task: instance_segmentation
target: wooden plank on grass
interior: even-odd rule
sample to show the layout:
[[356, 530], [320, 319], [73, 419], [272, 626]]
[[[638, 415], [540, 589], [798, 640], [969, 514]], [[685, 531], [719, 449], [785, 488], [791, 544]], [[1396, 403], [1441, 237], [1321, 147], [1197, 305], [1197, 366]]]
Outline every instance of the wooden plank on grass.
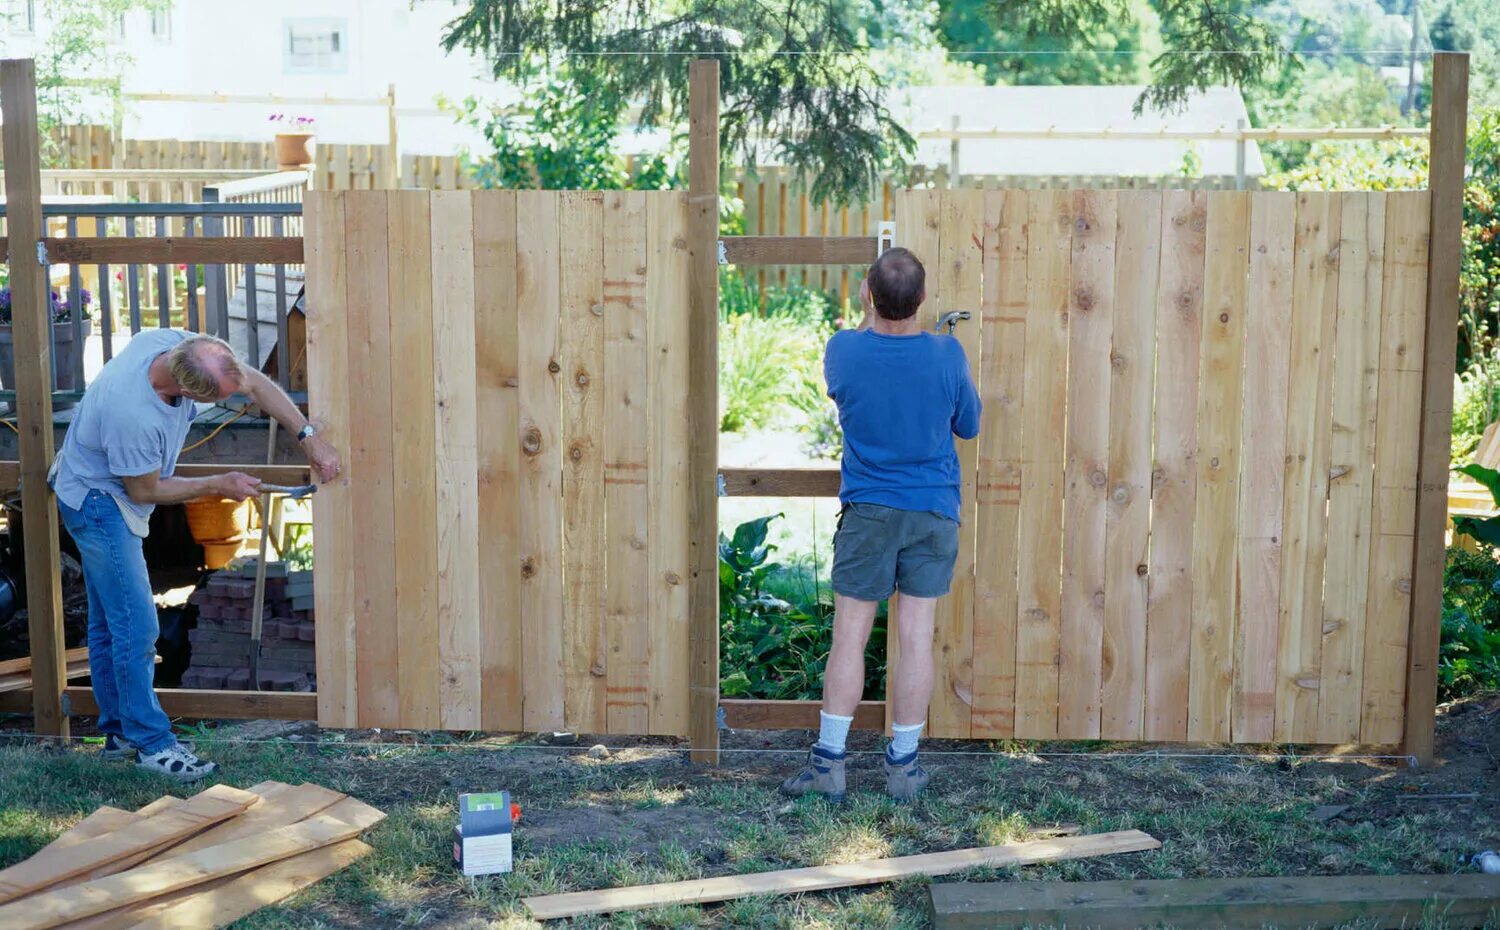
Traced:
[[436, 473], [433, 452], [436, 441], [435, 409], [429, 401], [434, 386], [431, 194], [425, 191], [389, 191], [388, 226], [392, 393], [393, 410], [399, 405], [401, 415], [393, 417], [394, 463], [394, 524], [400, 548], [394, 572], [397, 626], [399, 707], [401, 724], [408, 727], [439, 727], [441, 706], [437, 606], [437, 520]]
[[349, 515], [359, 554], [350, 564], [355, 635], [358, 723], [365, 726], [400, 726], [398, 622], [395, 587], [397, 552], [395, 509], [392, 374], [392, 309], [389, 298], [388, 197], [382, 191], [344, 197], [348, 303], [347, 329], [350, 408], [349, 480], [353, 499], [359, 502]]
[[1037, 926], [1075, 926], [1106, 930], [1132, 930], [1137, 927], [1168, 926], [1254, 930], [1265, 926], [1330, 927], [1353, 923], [1374, 929], [1422, 926], [1429, 912], [1437, 912], [1447, 926], [1479, 926], [1489, 919], [1500, 893], [1500, 876], [1464, 875], [1358, 876], [1184, 879], [1071, 882], [948, 883], [931, 886], [934, 930]]
[[564, 725], [562, 601], [561, 475], [559, 325], [560, 274], [559, 255], [559, 205], [556, 193], [527, 191], [516, 193], [516, 305], [518, 313], [520, 388], [520, 538], [523, 694], [523, 727], [531, 731], [561, 729]]
[[1339, 273], [1332, 398], [1328, 546], [1324, 586], [1323, 670], [1320, 680], [1318, 742], [1330, 744], [1359, 742], [1370, 564], [1380, 336], [1380, 301], [1384, 255], [1385, 199], [1381, 193], [1342, 193], [1341, 198]]
[[682, 409], [681, 387], [689, 376], [688, 342], [689, 330], [687, 214], [684, 196], [675, 193], [651, 195], [647, 205], [647, 297], [649, 359], [647, 397], [650, 442], [648, 468], [649, 521], [648, 542], [650, 622], [649, 653], [651, 696], [650, 734], [687, 734], [688, 702], [690, 620], [687, 584], [689, 560], [687, 468], [690, 438]]
[[1161, 844], [1147, 834], [1132, 830], [1086, 836], [1052, 838], [1008, 845], [959, 850], [818, 867], [776, 871], [679, 882], [522, 898], [522, 902], [539, 921], [678, 904], [706, 903], [764, 894], [787, 894], [866, 885], [912, 877], [944, 875], [976, 867], [998, 868], [1157, 849]]
[[1234, 659], [1234, 683], [1231, 735], [1236, 742], [1269, 742], [1274, 730], [1281, 568], [1284, 475], [1296, 213], [1294, 195], [1284, 192], [1261, 192], [1252, 199], [1249, 268], [1249, 294], [1242, 418], [1242, 453], [1238, 551], [1239, 593]]
[[473, 192], [476, 402], [478, 453], [478, 510], [480, 526], [477, 554], [480, 578], [481, 655], [481, 723], [484, 730], [521, 730], [523, 701], [521, 584], [519, 475], [520, 471], [519, 367], [520, 335], [518, 327], [517, 284], [516, 193], [508, 191]]
[[650, 729], [650, 569], [649, 424], [647, 404], [648, 366], [647, 246], [644, 234], [647, 217], [647, 195], [640, 192], [606, 192], [604, 202], [604, 337], [603, 406], [605, 523], [606, 537], [605, 629], [608, 649], [606, 666], [606, 733], [647, 733]]
[[[304, 226], [307, 243], [308, 388], [310, 409], [317, 410], [322, 423], [322, 433], [337, 448], [350, 449], [353, 424], [348, 342], [349, 313], [346, 266], [346, 194], [314, 191], [306, 194]], [[320, 567], [315, 584], [315, 608], [317, 619], [316, 661], [318, 685], [316, 697], [318, 723], [328, 727], [350, 727], [359, 725], [358, 674], [353, 578], [356, 561], [353, 515], [356, 499], [347, 474], [321, 487], [312, 500], [316, 559]]]
[[1275, 735], [1278, 741], [1307, 743], [1316, 741], [1323, 627], [1323, 583], [1327, 534], [1326, 520], [1331, 449], [1332, 378], [1339, 274], [1340, 216], [1338, 194], [1305, 192], [1297, 194], [1297, 225], [1293, 293], [1293, 327], [1286, 427], [1282, 585], [1277, 703]]
[[446, 729], [478, 729], [481, 724], [481, 621], [478, 561], [478, 444], [477, 431], [474, 256], [472, 194], [451, 190], [431, 193], [431, 328], [433, 381], [429, 388], [435, 429], [432, 453], [435, 462], [436, 550], [436, 620], [439, 724]]
[[1209, 194], [1197, 424], [1195, 526], [1192, 564], [1193, 588], [1188, 693], [1188, 739], [1196, 741], [1229, 740], [1235, 622], [1241, 400], [1244, 341], [1246, 332], [1249, 196], [1240, 192], [1216, 192]]
[[1028, 275], [1022, 440], [1023, 444], [1018, 537], [1026, 543], [1019, 547], [1015, 735], [1020, 738], [1053, 739], [1058, 735], [1058, 663], [1063, 533], [1058, 516], [1063, 505], [1064, 428], [1067, 381], [1071, 239], [1073, 219], [1066, 191], [1028, 191]]
[[1160, 274], [1155, 310], [1157, 323], [1151, 530], [1148, 583], [1144, 738], [1151, 740], [1179, 741], [1187, 739], [1188, 676], [1193, 595], [1192, 565], [1196, 501], [1197, 409], [1198, 403], [1208, 194], [1199, 190], [1164, 192]]
[[[928, 733], [938, 738], [968, 738], [971, 730], [976, 521], [975, 516], [975, 490], [978, 449], [977, 439], [955, 439], [954, 443], [960, 470], [960, 520], [958, 549], [950, 591], [936, 605], [934, 654], [935, 680], [929, 712]], [[936, 302], [930, 295], [922, 311], [935, 323], [939, 314], [953, 310], [979, 311], [981, 302], [982, 252], [985, 194], [975, 191], [954, 191], [943, 194], [938, 262], [928, 275], [939, 279]], [[963, 347], [974, 384], [979, 385], [982, 348], [982, 313], [957, 325], [954, 335]]]
[[1018, 532], [1023, 450], [1022, 444], [1028, 253], [1026, 193], [1017, 190], [987, 192], [985, 198], [980, 392], [983, 406], [975, 493], [976, 551], [975, 575], [972, 738], [1006, 738], [1014, 734], [1016, 697], [1017, 563], [1020, 542]]
[[1117, 207], [1114, 193], [1102, 191], [1072, 191], [1071, 202], [1073, 221], [1068, 332], [1067, 442], [1064, 468], [1063, 553], [1059, 650], [1058, 738], [1097, 739], [1099, 735], [1105, 583], [1106, 524], [1108, 495], [1110, 380], [1114, 298]]
[[175, 857], [162, 859], [76, 887], [45, 891], [23, 900], [0, 905], [0, 925], [17, 930], [43, 930], [123, 907], [348, 840], [379, 823], [385, 814], [351, 798], [346, 798], [324, 812], [303, 821]]
[[1144, 713], [1148, 582], [1147, 570], [1151, 497], [1152, 399], [1163, 199], [1159, 192], [1132, 191], [1118, 193], [1113, 325], [1110, 362], [1108, 476], [1104, 563], [1104, 606], [1101, 651], [1101, 715], [1099, 735], [1105, 739], [1141, 739]]
[[1361, 743], [1384, 745], [1398, 742], [1403, 736], [1412, 594], [1412, 573], [1420, 430], [1428, 266], [1429, 200], [1428, 192], [1393, 192], [1386, 195], [1385, 258], [1382, 281], [1381, 306], [1382, 327], [1378, 389], [1371, 560], [1362, 698]]
[[563, 597], [564, 701], [565, 720], [568, 730], [587, 733], [607, 732], [606, 691], [607, 664], [603, 609], [606, 567], [604, 459], [604, 392], [603, 195], [598, 192], [563, 192], [560, 219], [561, 266], [560, 343], [562, 418]]
[[184, 896], [152, 901], [130, 915], [136, 920], [132, 930], [197, 930], [201, 928], [225, 926], [259, 909], [276, 903], [347, 867], [372, 852], [373, 848], [359, 840], [351, 839], [267, 865], [201, 890], [192, 889]]
[[[37, 855], [0, 871], [0, 902], [11, 901], [142, 851], [194, 833], [235, 816], [260, 800], [259, 796], [224, 785], [216, 785], [189, 799], [183, 807], [163, 811], [141, 819], [129, 829], [105, 835], [67, 849]], [[0, 916], [9, 911], [13, 914], [24, 906], [9, 905], [0, 908]], [[14, 926], [1, 918], [0, 926]]]

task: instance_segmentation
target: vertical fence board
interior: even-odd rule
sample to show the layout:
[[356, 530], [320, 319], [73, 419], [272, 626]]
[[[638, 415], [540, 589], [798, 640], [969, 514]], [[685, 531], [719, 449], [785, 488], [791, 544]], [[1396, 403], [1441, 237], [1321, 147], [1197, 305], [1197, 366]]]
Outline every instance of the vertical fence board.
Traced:
[[1275, 722], [1276, 669], [1280, 607], [1283, 500], [1295, 233], [1295, 197], [1289, 193], [1274, 192], [1257, 195], [1252, 201], [1249, 265], [1249, 296], [1243, 401], [1243, 444], [1238, 548], [1239, 616], [1235, 645], [1232, 738], [1238, 742], [1269, 742]]
[[650, 429], [647, 406], [648, 328], [646, 294], [648, 270], [644, 230], [647, 216], [647, 197], [642, 193], [608, 192], [604, 202], [604, 476], [607, 540], [606, 556], [607, 718], [609, 732], [644, 733], [650, 730], [650, 536], [650, 499], [647, 485]]
[[1194, 516], [1196, 508], [1197, 411], [1206, 250], [1207, 194], [1174, 191], [1163, 194], [1161, 271], [1156, 308], [1157, 322], [1151, 536], [1148, 580], [1145, 737], [1152, 740], [1185, 740], [1188, 732], [1187, 716], [1193, 587]]
[[1066, 403], [1072, 218], [1068, 196], [1058, 191], [1028, 193], [1028, 279], [1026, 337], [1024, 367], [1023, 450], [1019, 522], [1022, 544], [1018, 564], [1018, 632], [1016, 654], [1016, 736], [1022, 738], [1054, 738], [1058, 733], [1058, 663], [1063, 533], [1058, 517], [1063, 503], [1062, 476], [1065, 458], [1064, 413]]
[[563, 468], [563, 609], [565, 716], [569, 729], [579, 732], [603, 732], [606, 728], [605, 698], [606, 666], [603, 615], [603, 587], [605, 579], [605, 495], [602, 439], [604, 394], [603, 195], [597, 192], [566, 192], [562, 195], [561, 234], [561, 368]]
[[1381, 296], [1382, 333], [1379, 363], [1371, 561], [1368, 594], [1361, 741], [1373, 745], [1390, 745], [1402, 739], [1407, 663], [1421, 408], [1422, 361], [1424, 356], [1430, 199], [1426, 191], [1386, 194], [1385, 256]]
[[1193, 603], [1188, 690], [1188, 738], [1197, 741], [1223, 741], [1229, 739], [1236, 596], [1235, 552], [1237, 539], [1241, 403], [1247, 300], [1247, 267], [1249, 232], [1249, 197], [1240, 193], [1216, 192], [1209, 195], [1197, 427], [1197, 480], [1193, 558]]
[[524, 683], [523, 727], [532, 731], [564, 728], [564, 644], [562, 632], [563, 591], [561, 487], [562, 455], [559, 427], [561, 400], [559, 373], [560, 311], [559, 200], [551, 192], [517, 192], [516, 260], [520, 382], [521, 510], [521, 598]]
[[519, 396], [520, 377], [517, 290], [517, 200], [514, 191], [487, 191], [473, 194], [475, 367], [478, 462], [478, 518], [480, 522], [477, 557], [480, 588], [481, 655], [481, 728], [488, 730], [522, 728], [523, 691], [519, 480], [521, 466]]
[[1317, 738], [1323, 628], [1323, 581], [1331, 431], [1333, 350], [1337, 312], [1339, 224], [1338, 195], [1306, 191], [1297, 196], [1297, 226], [1293, 294], [1293, 327], [1286, 440], [1285, 498], [1279, 681], [1277, 695], [1276, 736], [1283, 741], [1310, 742]]
[[972, 737], [1010, 737], [1015, 730], [1018, 530], [1022, 467], [1022, 422], [1027, 301], [1027, 197], [1018, 190], [985, 194], [985, 210], [980, 389], [983, 407], [975, 493], [976, 535], [973, 678]]
[[436, 468], [436, 570], [440, 725], [449, 729], [478, 729], [481, 720], [480, 665], [482, 648], [478, 562], [478, 444], [477, 435], [474, 261], [474, 232], [471, 197], [466, 193], [449, 191], [431, 195], [433, 343], [435, 441], [433, 452]]
[[1341, 194], [1339, 271], [1332, 399], [1328, 540], [1324, 598], [1323, 672], [1320, 683], [1318, 743], [1353, 743], [1359, 740], [1371, 543], [1371, 530], [1380, 336], [1380, 301], [1384, 252], [1385, 199], [1379, 194], [1351, 193]]
[[687, 499], [688, 429], [681, 407], [681, 391], [688, 375], [687, 343], [689, 330], [687, 288], [689, 270], [685, 197], [677, 195], [651, 199], [648, 205], [647, 304], [649, 319], [648, 419], [651, 432], [649, 475], [650, 605], [651, 733], [685, 734], [689, 719], [685, 684], [688, 680], [689, 628], [687, 579], [689, 556]]
[[437, 561], [436, 474], [433, 456], [436, 427], [434, 406], [428, 402], [434, 388], [430, 196], [424, 191], [390, 193], [388, 220], [392, 401], [393, 415], [398, 405], [402, 415], [394, 417], [394, 525], [399, 548], [395, 569], [395, 594], [399, 652], [398, 673], [401, 717], [408, 727], [435, 727], [440, 725], [439, 655], [437, 629]]
[[[318, 719], [321, 725], [335, 727], [358, 726], [357, 661], [352, 582], [356, 555], [352, 516], [354, 498], [347, 475], [322, 487], [312, 500], [317, 564], [321, 567], [315, 579], [314, 596], [318, 630], [316, 651]], [[348, 447], [351, 425], [351, 398], [345, 321], [350, 310], [347, 291], [344, 198], [340, 195], [320, 193], [308, 197], [305, 228], [308, 265], [308, 349], [318, 362], [309, 368], [309, 405], [322, 416], [325, 437], [337, 447]]]
[[[978, 440], [954, 439], [960, 470], [961, 515], [958, 550], [950, 592], [936, 605], [936, 677], [929, 717], [932, 736], [966, 738], [970, 735], [972, 701], [974, 590], [976, 525], [974, 514]], [[930, 296], [925, 306], [929, 317], [952, 310], [969, 310], [975, 316], [956, 325], [955, 336], [964, 348], [974, 383], [979, 385], [982, 342], [981, 286], [984, 195], [980, 192], [959, 192], [943, 196], [939, 255], [927, 260], [929, 276], [939, 278], [936, 302]]]
[[1153, 380], [1163, 198], [1155, 192], [1122, 192], [1118, 196], [1115, 255], [1114, 320], [1110, 361], [1108, 496], [1105, 533], [1103, 638], [1101, 645], [1101, 709], [1100, 736], [1105, 739], [1138, 739], [1142, 737], [1146, 676], [1146, 656]]
[[349, 445], [350, 485], [358, 506], [352, 508], [352, 531], [360, 547], [360, 557], [353, 562], [352, 596], [355, 617], [360, 725], [389, 727], [401, 725], [397, 667], [399, 647], [395, 589], [397, 548], [394, 519], [393, 463], [394, 457], [391, 351], [392, 325], [389, 301], [388, 197], [344, 197], [348, 258], [348, 366], [351, 388]]
[[1060, 622], [1058, 736], [1093, 740], [1099, 736], [1104, 612], [1110, 392], [1110, 361], [1114, 303], [1116, 200], [1111, 192], [1077, 190], [1071, 194], [1072, 236], [1067, 397], [1063, 559]]

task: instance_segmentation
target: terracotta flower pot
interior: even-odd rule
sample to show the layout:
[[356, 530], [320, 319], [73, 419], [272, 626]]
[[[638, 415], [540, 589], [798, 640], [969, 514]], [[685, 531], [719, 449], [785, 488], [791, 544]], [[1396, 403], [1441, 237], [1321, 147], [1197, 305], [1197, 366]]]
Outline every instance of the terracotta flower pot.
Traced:
[[274, 140], [275, 151], [279, 167], [283, 170], [292, 170], [309, 165], [314, 161], [311, 152], [313, 133], [309, 132], [276, 133]]

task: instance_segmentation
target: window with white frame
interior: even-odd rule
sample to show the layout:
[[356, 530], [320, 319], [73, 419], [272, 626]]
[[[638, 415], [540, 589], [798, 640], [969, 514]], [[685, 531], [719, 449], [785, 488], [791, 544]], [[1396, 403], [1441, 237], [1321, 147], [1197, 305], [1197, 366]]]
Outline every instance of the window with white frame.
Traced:
[[171, 29], [170, 8], [150, 11], [150, 28], [151, 34], [156, 41], [164, 42], [171, 41]]
[[285, 74], [325, 74], [342, 73], [348, 70], [347, 20], [323, 18], [310, 19], [288, 19], [284, 21], [283, 60]]
[[36, 21], [35, 0], [10, 0], [7, 4], [7, 18], [12, 32], [19, 34], [31, 34], [35, 33]]

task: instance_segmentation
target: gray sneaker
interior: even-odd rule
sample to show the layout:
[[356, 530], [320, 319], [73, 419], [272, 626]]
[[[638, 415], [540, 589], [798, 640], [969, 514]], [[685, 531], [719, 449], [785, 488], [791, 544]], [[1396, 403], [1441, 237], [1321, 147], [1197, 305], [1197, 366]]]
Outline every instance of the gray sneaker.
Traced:
[[897, 803], [910, 803], [923, 791], [930, 781], [929, 773], [919, 764], [917, 753], [914, 752], [903, 760], [895, 761], [887, 754], [883, 761], [888, 793]]
[[107, 733], [104, 745], [101, 749], [99, 754], [101, 759], [111, 761], [132, 760], [136, 757], [137, 747], [122, 737]]
[[198, 758], [192, 750], [175, 743], [153, 754], [147, 754], [143, 751], [137, 750], [137, 767], [185, 783], [197, 781], [213, 773], [216, 769], [215, 763]]
[[811, 794], [819, 794], [836, 803], [844, 802], [846, 792], [845, 757], [842, 753], [836, 756], [815, 745], [809, 753], [807, 763], [800, 771], [783, 782], [780, 791], [785, 795], [796, 797]]

